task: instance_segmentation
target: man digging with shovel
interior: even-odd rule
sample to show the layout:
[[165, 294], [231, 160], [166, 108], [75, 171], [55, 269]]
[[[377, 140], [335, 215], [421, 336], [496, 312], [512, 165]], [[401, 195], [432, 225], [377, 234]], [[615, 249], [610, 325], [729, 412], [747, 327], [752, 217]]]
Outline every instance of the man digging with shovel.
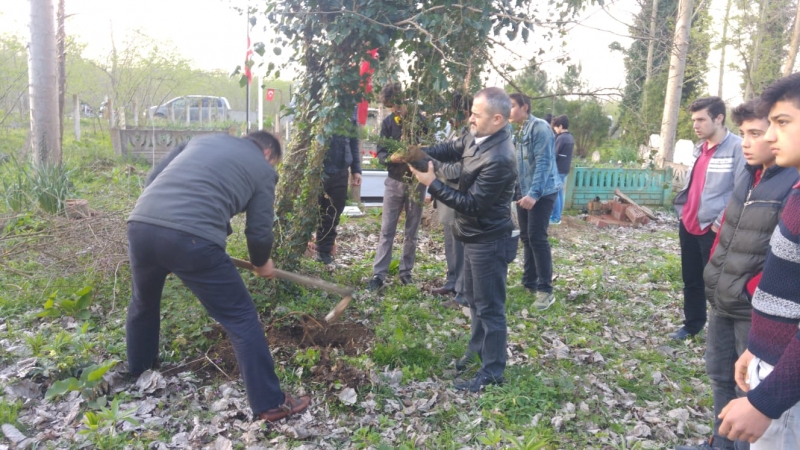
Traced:
[[240, 138], [220, 134], [193, 138], [187, 145], [176, 148], [154, 171], [128, 219], [127, 235], [133, 284], [131, 301], [127, 311], [126, 336], [130, 375], [137, 376], [154, 366], [158, 354], [161, 296], [167, 274], [173, 273], [195, 294], [211, 316], [223, 326], [231, 340], [254, 417], [273, 422], [305, 410], [310, 403], [310, 396], [295, 398], [282, 392], [274, 368], [274, 362], [251, 297], [236, 268], [225, 250], [230, 217], [246, 211], [246, 236], [250, 259], [258, 275], [272, 279], [276, 271], [270, 257], [273, 241], [273, 204], [278, 176], [273, 166], [281, 157], [280, 143], [270, 133], [259, 131]]

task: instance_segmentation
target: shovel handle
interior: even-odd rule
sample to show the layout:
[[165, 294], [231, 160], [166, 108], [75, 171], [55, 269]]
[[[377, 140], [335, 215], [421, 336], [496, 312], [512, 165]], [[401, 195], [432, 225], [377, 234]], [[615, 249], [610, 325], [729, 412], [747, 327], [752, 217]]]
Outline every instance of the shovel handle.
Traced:
[[[352, 296], [353, 290], [349, 288], [345, 287], [319, 279], [305, 276], [275, 268], [274, 272], [276, 278], [289, 281], [311, 287], [315, 287], [330, 293], [337, 294], [341, 296]], [[255, 272], [255, 267], [250, 262], [231, 257], [233, 264], [237, 267]]]

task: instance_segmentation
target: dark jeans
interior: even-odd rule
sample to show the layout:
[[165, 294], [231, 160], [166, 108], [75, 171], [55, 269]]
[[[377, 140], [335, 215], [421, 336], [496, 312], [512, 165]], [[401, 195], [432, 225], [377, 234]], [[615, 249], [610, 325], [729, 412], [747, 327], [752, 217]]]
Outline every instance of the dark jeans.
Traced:
[[316, 239], [315, 243], [317, 252], [326, 253], [331, 253], [337, 236], [337, 227], [339, 223], [340, 217], [346, 203], [347, 193], [347, 186], [350, 172], [346, 169], [334, 174], [326, 174], [323, 183], [323, 193], [319, 196], [320, 214], [320, 219], [316, 234]]
[[[456, 239], [454, 233], [452, 224], [443, 224], [444, 234], [445, 250], [447, 270], [446, 281], [443, 288], [455, 291], [456, 294], [455, 299], [459, 304], [466, 304], [464, 297], [464, 243]], [[445, 206], [439, 205], [440, 208]]]
[[484, 375], [498, 379], [502, 377], [506, 364], [507, 330], [505, 309], [507, 272], [508, 262], [511, 258], [509, 244], [512, 237], [508, 236], [488, 243], [464, 243], [464, 278], [465, 296], [471, 310], [471, 335], [467, 354], [480, 356], [482, 363], [480, 372]]
[[703, 276], [704, 269], [710, 257], [710, 251], [717, 233], [710, 231], [698, 236], [689, 233], [681, 221], [679, 227], [679, 236], [681, 251], [682, 277], [684, 284], [684, 327], [692, 336], [702, 330], [706, 322], [706, 305], [705, 288]]
[[553, 293], [552, 280], [552, 255], [547, 233], [550, 219], [558, 194], [554, 193], [540, 198], [530, 211], [517, 206], [520, 235], [524, 251], [524, 269], [521, 283], [527, 288], [535, 292], [537, 291], [549, 293]]
[[712, 308], [708, 318], [708, 327], [706, 341], [706, 365], [707, 373], [711, 382], [714, 406], [714, 446], [723, 449], [749, 450], [749, 443], [745, 441], [732, 441], [718, 434], [719, 427], [722, 421], [718, 417], [722, 409], [732, 400], [745, 395], [736, 385], [734, 375], [734, 366], [740, 355], [746, 350], [751, 321], [749, 320], [734, 319], [718, 316]]
[[152, 368], [159, 350], [160, 310], [162, 292], [167, 274], [174, 273], [195, 294], [211, 316], [224, 327], [232, 343], [252, 411], [255, 415], [284, 403], [284, 397], [274, 370], [274, 362], [254, 305], [241, 277], [223, 248], [216, 244], [188, 233], [134, 221], [128, 223], [129, 255], [133, 282], [132, 297], [127, 313], [126, 335], [129, 370], [134, 375]]

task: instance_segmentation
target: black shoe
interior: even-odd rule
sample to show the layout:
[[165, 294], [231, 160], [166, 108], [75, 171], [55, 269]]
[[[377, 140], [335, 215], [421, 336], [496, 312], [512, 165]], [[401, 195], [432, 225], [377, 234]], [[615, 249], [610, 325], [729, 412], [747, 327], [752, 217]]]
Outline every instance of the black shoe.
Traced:
[[439, 288], [431, 289], [431, 293], [435, 295], [448, 296], [454, 295], [455, 294], [455, 290], [454, 289], [450, 289], [443, 287]]
[[713, 446], [713, 436], [709, 441], [698, 445], [679, 445], [675, 447], [675, 450], [721, 450], [721, 448]]
[[471, 392], [476, 393], [481, 391], [488, 385], [499, 385], [503, 383], [503, 377], [497, 378], [489, 377], [482, 374], [478, 374], [470, 380], [464, 380], [453, 383], [454, 389], [459, 390], [468, 390]]
[[367, 290], [372, 292], [380, 290], [383, 286], [383, 281], [380, 277], [376, 275], [370, 280], [367, 286]]
[[472, 364], [480, 359], [476, 354], [468, 353], [461, 358], [455, 361], [455, 368], [460, 372], [465, 370]]
[[684, 328], [686, 327], [683, 327], [673, 333], [671, 333], [667, 336], [671, 339], [681, 341], [694, 336], [695, 334], [690, 333]]
[[410, 275], [402, 275], [404, 276], [400, 276], [400, 280], [403, 285], [408, 285], [413, 283], [412, 278]]
[[323, 263], [327, 265], [335, 263], [334, 262], [334, 260], [331, 254], [326, 252], [321, 252], [317, 251], [315, 261]]

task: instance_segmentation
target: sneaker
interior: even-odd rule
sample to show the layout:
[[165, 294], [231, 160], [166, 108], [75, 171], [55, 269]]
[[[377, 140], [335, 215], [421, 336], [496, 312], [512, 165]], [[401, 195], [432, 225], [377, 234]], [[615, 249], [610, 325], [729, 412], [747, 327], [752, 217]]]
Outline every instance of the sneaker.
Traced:
[[457, 371], [461, 372], [465, 370], [472, 364], [479, 361], [480, 359], [477, 354], [468, 353], [461, 358], [455, 361], [455, 367]]
[[686, 327], [681, 327], [680, 329], [675, 332], [668, 335], [668, 337], [674, 340], [681, 341], [694, 336], [694, 334], [688, 332], [685, 328]]
[[383, 286], [383, 281], [379, 276], [375, 275], [369, 282], [367, 286], [367, 290], [371, 292], [377, 291], [381, 289]]
[[554, 220], [550, 220], [549, 223], [549, 225], [554, 226], [560, 225], [561, 224], [561, 220], [556, 221]]
[[462, 307], [456, 300], [452, 299], [451, 299], [441, 303], [442, 306], [449, 309], [459, 310], [460, 311]]
[[503, 382], [503, 378], [494, 378], [479, 373], [471, 379], [458, 381], [454, 383], [453, 387], [457, 390], [467, 390], [473, 393], [479, 392], [489, 385], [501, 385]]
[[413, 283], [413, 281], [411, 275], [402, 275], [401, 277], [400, 275], [400, 280], [403, 285], [408, 285]]
[[547, 310], [549, 307], [553, 305], [555, 301], [555, 297], [553, 293], [540, 292], [536, 292], [536, 299], [532, 306], [536, 307], [536, 308], [541, 311]]
[[317, 252], [316, 254], [315, 261], [323, 263], [327, 265], [335, 263], [334, 262], [334, 260], [331, 254], [326, 252]]

